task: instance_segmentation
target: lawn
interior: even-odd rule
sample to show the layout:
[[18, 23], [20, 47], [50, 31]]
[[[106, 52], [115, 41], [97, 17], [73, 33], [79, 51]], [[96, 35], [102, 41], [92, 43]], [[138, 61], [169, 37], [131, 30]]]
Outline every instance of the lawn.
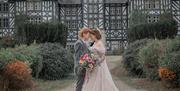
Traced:
[[[137, 89], [145, 89], [147, 91], [180, 91], [180, 88], [165, 88], [161, 82], [159, 81], [151, 81], [145, 78], [140, 78], [128, 75], [128, 74], [123, 68], [121, 64], [120, 65], [120, 66], [113, 69], [112, 72], [115, 76], [116, 76], [121, 80], [130, 86]], [[119, 70], [120, 69], [122, 70]]]
[[69, 84], [73, 83], [74, 81], [74, 79], [72, 78], [65, 78], [61, 80], [50, 81], [44, 80], [40, 80], [40, 79], [33, 81], [35, 82], [35, 86], [33, 90], [34, 91], [57, 91], [66, 87], [70, 85]]
[[[34, 85], [32, 89], [24, 90], [19, 90], [22, 91], [57, 91], [68, 86], [69, 86], [69, 84], [73, 83], [74, 79], [71, 77], [72, 78], [69, 77], [67, 78], [65, 78], [61, 80], [50, 81], [46, 80], [38, 79], [34, 79]], [[6, 91], [4, 90], [3, 89], [3, 84], [1, 80], [0, 83], [0, 91]], [[9, 90], [12, 91], [20, 91], [18, 90]]]

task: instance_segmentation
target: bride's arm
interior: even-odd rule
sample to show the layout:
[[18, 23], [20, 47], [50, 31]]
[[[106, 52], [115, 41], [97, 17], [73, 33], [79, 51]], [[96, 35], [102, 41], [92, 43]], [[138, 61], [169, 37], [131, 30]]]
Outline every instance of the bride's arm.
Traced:
[[96, 49], [98, 53], [100, 56], [98, 60], [98, 64], [100, 65], [105, 59], [105, 48], [103, 44], [104, 43], [100, 43], [96, 46], [99, 48]]

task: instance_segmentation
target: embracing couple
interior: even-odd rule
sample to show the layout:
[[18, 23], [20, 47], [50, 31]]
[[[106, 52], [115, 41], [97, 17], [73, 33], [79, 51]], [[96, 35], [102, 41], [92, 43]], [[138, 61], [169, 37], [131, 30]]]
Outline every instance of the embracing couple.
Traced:
[[[107, 65], [105, 55], [106, 49], [102, 40], [102, 37], [101, 30], [97, 29], [92, 30], [88, 28], [82, 28], [79, 32], [79, 38], [75, 44], [74, 46], [75, 52], [75, 74], [77, 78], [76, 89], [76, 91], [119, 91], [115, 85], [113, 81], [112, 77]], [[92, 53], [93, 51], [93, 54], [97, 56], [97, 58], [96, 62], [97, 66], [92, 70], [94, 71], [88, 72], [89, 71], [85, 68], [84, 68], [80, 62], [81, 58], [84, 54], [88, 54]], [[90, 46], [90, 41], [93, 41], [93, 45]]]

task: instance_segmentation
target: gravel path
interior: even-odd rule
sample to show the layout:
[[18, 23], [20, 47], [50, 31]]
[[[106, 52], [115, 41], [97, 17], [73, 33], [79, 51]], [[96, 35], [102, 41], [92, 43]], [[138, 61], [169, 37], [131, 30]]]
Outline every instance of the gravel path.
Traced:
[[[118, 78], [114, 76], [113, 77], [113, 78], [117, 87], [119, 88], [119, 91], [146, 91], [144, 90], [135, 89], [131, 87], [122, 81]], [[117, 62], [120, 61], [121, 61], [122, 57], [120, 56], [108, 56], [107, 59], [108, 65], [110, 70], [116, 67], [117, 66]], [[60, 91], [75, 91], [74, 88], [75, 90], [75, 85], [73, 82], [71, 85], [61, 90], [57, 90]]]

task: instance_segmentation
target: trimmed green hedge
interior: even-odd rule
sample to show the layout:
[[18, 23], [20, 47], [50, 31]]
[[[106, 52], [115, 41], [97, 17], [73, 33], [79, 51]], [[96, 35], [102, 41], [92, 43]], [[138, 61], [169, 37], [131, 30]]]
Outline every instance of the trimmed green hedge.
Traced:
[[133, 26], [133, 25], [129, 28], [127, 33], [129, 42], [133, 42], [133, 41], [142, 39], [147, 38], [159, 39], [174, 38], [177, 34], [178, 30], [177, 23], [173, 18], [174, 17], [170, 14], [163, 14], [165, 15], [161, 15], [160, 20], [159, 22], [153, 23], [145, 23], [137, 24]]
[[15, 34], [16, 34], [16, 42], [19, 44], [28, 44], [28, 45], [34, 42], [35, 40], [36, 42], [37, 43], [44, 43], [49, 42], [53, 43], [57, 42], [63, 44], [61, 45], [66, 46], [67, 36], [68, 30], [66, 26], [61, 23], [44, 23], [36, 24], [28, 23], [24, 23], [26, 24], [22, 24], [22, 25], [17, 27]]

